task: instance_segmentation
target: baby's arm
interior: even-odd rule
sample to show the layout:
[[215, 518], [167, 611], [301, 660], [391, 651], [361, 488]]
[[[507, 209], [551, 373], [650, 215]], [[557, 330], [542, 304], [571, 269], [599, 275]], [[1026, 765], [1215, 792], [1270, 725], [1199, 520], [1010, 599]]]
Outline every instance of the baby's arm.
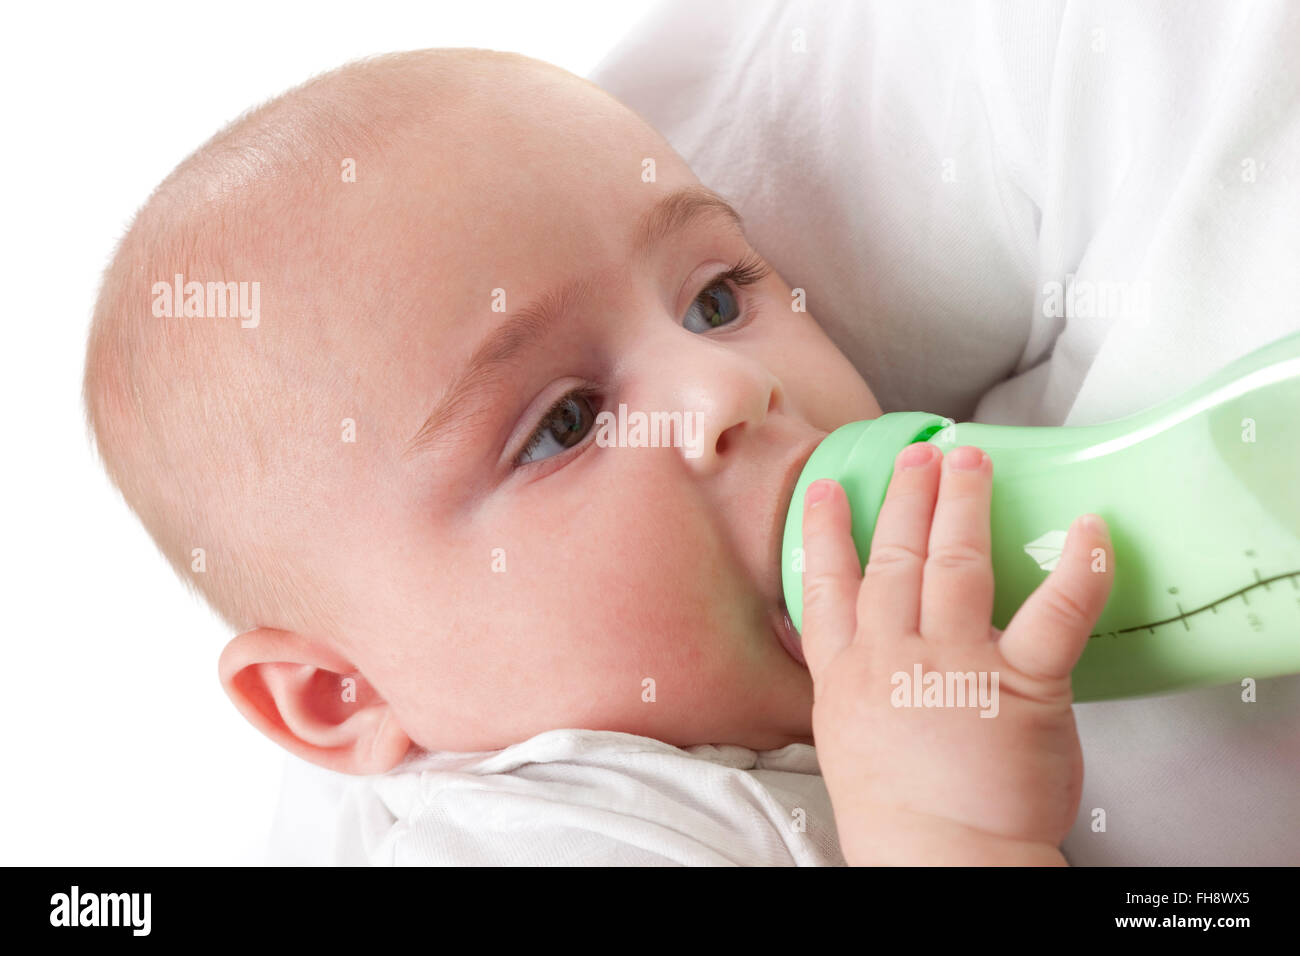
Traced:
[[[803, 649], [814, 681], [813, 729], [821, 768], [831, 797], [845, 859], [854, 864], [1065, 864], [1058, 847], [1075, 820], [1082, 786], [1082, 757], [1071, 706], [1070, 674], [1110, 594], [1113, 555], [1104, 525], [1073, 524], [1061, 561], [1001, 632], [991, 626], [994, 591], [990, 541], [991, 460], [977, 449], [962, 448], [947, 454], [922, 441], [900, 454], [873, 536], [870, 558], [863, 575], [849, 532], [849, 506], [842, 489], [833, 482], [815, 482], [805, 496]], [[952, 697], [958, 674], [964, 687], [979, 687], [974, 705]], [[952, 467], [969, 456], [977, 463], [970, 469]], [[908, 453], [928, 456], [909, 469]], [[933, 672], [943, 681], [937, 689], [924, 678]]]

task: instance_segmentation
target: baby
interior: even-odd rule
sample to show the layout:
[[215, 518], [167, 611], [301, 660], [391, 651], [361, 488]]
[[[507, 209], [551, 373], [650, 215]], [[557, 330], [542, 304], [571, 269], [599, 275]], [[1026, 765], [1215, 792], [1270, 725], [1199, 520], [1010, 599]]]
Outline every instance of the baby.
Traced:
[[[242, 117], [177, 167], [141, 209], [106, 273], [90, 333], [85, 382], [87, 410], [106, 469], [175, 568], [237, 632], [220, 657], [220, 677], [235, 706], [261, 731], [297, 757], [345, 774], [384, 774], [418, 751], [492, 751], [559, 727], [620, 731], [683, 747], [717, 742], [764, 750], [813, 742], [814, 678], [830, 659], [835, 637], [824, 635], [812, 673], [783, 610], [779, 558], [785, 513], [801, 468], [823, 435], [842, 424], [882, 414], [866, 383], [744, 237], [740, 217], [641, 119], [589, 82], [523, 56], [474, 50], [434, 50], [372, 58], [324, 75]], [[818, 708], [843, 720], [843, 746], [819, 749], [843, 835], [854, 796], [852, 692], [819, 687]], [[610, 418], [642, 413], [673, 421], [662, 442], [618, 441]], [[892, 857], [942, 858], [921, 838]], [[945, 599], [988, 631], [989, 609]], [[874, 842], [855, 838], [851, 862], [868, 862]], [[833, 496], [827, 513], [847, 524], [847, 504]], [[810, 595], [805, 641], [819, 616], [817, 595]]]

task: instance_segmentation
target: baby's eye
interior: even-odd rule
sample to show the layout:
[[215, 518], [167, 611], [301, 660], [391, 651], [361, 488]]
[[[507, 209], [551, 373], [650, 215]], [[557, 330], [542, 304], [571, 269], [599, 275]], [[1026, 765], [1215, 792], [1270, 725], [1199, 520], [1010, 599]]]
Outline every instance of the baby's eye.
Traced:
[[770, 268], [753, 253], [743, 258], [726, 271], [716, 276], [713, 280], [695, 299], [683, 320], [684, 327], [693, 332], [703, 332], [734, 322], [743, 315], [735, 290], [759, 282], [769, 274]]
[[578, 444], [591, 429], [596, 413], [590, 401], [590, 393], [585, 389], [575, 389], [562, 397], [543, 418], [515, 462], [516, 466], [546, 459]]
[[719, 278], [700, 293], [689, 308], [683, 321], [684, 326], [688, 331], [703, 332], [732, 322], [739, 316], [740, 312], [736, 297], [727, 283]]

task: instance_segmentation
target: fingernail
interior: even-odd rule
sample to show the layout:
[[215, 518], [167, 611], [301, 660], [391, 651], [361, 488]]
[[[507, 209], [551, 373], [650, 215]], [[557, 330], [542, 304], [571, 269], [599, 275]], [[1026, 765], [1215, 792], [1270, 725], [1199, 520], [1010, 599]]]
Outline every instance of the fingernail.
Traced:
[[905, 469], [919, 467], [927, 464], [932, 460], [934, 446], [926, 442], [916, 442], [906, 447], [898, 457], [898, 466]]
[[827, 498], [830, 493], [830, 481], [822, 479], [815, 481], [807, 488], [805, 496], [805, 502], [808, 507], [814, 507], [819, 503]]
[[1108, 529], [1105, 523], [1101, 517], [1095, 514], [1087, 514], [1084, 518], [1084, 524], [1086, 529], [1093, 533], [1108, 537]]
[[977, 470], [982, 466], [985, 456], [982, 450], [972, 446], [962, 446], [949, 453], [946, 457], [951, 468], [962, 470]]

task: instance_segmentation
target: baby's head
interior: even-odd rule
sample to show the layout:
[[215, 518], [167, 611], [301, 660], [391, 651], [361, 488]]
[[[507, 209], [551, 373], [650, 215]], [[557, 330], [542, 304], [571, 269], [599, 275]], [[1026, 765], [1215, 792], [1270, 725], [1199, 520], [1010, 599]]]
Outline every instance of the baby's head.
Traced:
[[[881, 412], [861, 377], [747, 243], [735, 215], [639, 117], [587, 81], [520, 55], [437, 49], [375, 58], [324, 75], [243, 117], [180, 165], [143, 207], [109, 266], [94, 316], [84, 385], [89, 416], [106, 468], [171, 562], [238, 632], [221, 656], [220, 676], [235, 705], [260, 729], [297, 756], [346, 773], [384, 772], [415, 747], [462, 751], [496, 749], [552, 728], [575, 727], [643, 734], [672, 744], [735, 743], [761, 750], [811, 739], [812, 679], [778, 637], [782, 605], [778, 555], [785, 508], [800, 466], [826, 431]], [[245, 283], [242, 314], [215, 315], [218, 283]]]

